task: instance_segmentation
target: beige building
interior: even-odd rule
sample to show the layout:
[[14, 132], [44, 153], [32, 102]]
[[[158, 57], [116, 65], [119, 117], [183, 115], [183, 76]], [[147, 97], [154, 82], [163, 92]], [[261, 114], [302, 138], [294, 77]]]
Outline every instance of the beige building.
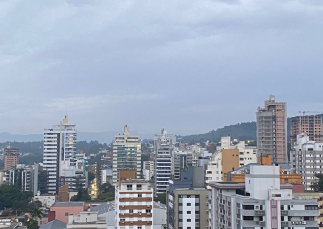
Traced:
[[308, 116], [301, 116], [293, 117], [289, 120], [291, 120], [290, 131], [292, 148], [297, 139], [297, 135], [305, 133], [309, 138], [310, 141], [322, 142], [323, 141], [322, 134], [322, 117], [317, 115], [312, 115]]
[[287, 150], [287, 108], [285, 102], [275, 102], [275, 96], [270, 95], [269, 100], [265, 100], [265, 107], [263, 108], [258, 107], [258, 111], [256, 112], [257, 126], [257, 150], [258, 156], [272, 155], [272, 163], [277, 164], [284, 163], [288, 163]]
[[17, 148], [11, 148], [10, 146], [4, 149], [4, 170], [7, 170], [11, 168], [15, 168], [18, 163], [19, 151], [19, 149]]

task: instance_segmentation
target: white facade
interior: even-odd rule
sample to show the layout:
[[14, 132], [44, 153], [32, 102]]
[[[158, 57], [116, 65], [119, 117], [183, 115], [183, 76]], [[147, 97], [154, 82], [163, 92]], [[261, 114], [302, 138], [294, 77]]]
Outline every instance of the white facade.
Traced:
[[209, 184], [212, 188], [210, 195], [210, 227], [215, 229], [222, 228], [233, 228], [237, 229], [248, 228], [253, 228], [257, 229], [266, 228], [291, 228], [298, 224], [295, 228], [318, 228], [317, 217], [319, 214], [316, 200], [309, 200], [293, 199], [292, 192], [292, 185], [286, 184], [280, 185], [280, 176], [279, 166], [272, 166], [252, 165], [250, 168], [250, 174], [246, 174], [246, 178], [245, 183], [230, 182], [228, 183], [216, 183], [216, 182]]
[[316, 173], [322, 173], [323, 167], [323, 161], [322, 163], [323, 155], [323, 143], [321, 142], [309, 141], [309, 137], [305, 134], [297, 135], [297, 140], [295, 143], [294, 148], [291, 152], [290, 157], [291, 163], [294, 168], [294, 172], [302, 175], [302, 182], [306, 190], [312, 190], [311, 185], [315, 182], [317, 182], [317, 178], [315, 176]]
[[66, 226], [67, 229], [105, 229], [107, 228], [106, 219], [105, 217], [98, 217], [98, 212], [90, 211], [83, 211], [81, 212], [80, 212], [76, 215], [69, 215], [68, 218], [68, 223]]
[[136, 170], [136, 177], [140, 179], [141, 167], [141, 144], [139, 141], [139, 135], [129, 135], [129, 127], [126, 125], [124, 128], [124, 133], [121, 135], [115, 135], [115, 140], [113, 143], [113, 184], [116, 185], [119, 179], [119, 170], [132, 169]]
[[[154, 174], [154, 161], [144, 161], [143, 164], [143, 172], [145, 180], [151, 180], [153, 178]], [[147, 173], [148, 170], [148, 175]]]
[[153, 189], [151, 188], [149, 183], [143, 180], [133, 180], [129, 179], [127, 180], [121, 181], [120, 185], [116, 186], [115, 199], [115, 225], [117, 229], [153, 229]]
[[171, 177], [172, 171], [172, 155], [176, 141], [176, 137], [175, 136], [171, 134], [167, 134], [167, 132], [163, 129], [161, 133], [162, 134], [159, 134], [155, 135], [154, 143], [155, 151], [155, 176], [154, 174], [155, 182], [155, 189], [156, 195], [166, 192], [169, 185], [169, 181]]
[[57, 196], [55, 195], [42, 195], [39, 193], [37, 193], [37, 195], [33, 197], [33, 201], [36, 202], [34, 201], [39, 201], [41, 202], [43, 207], [48, 208], [50, 208], [57, 200]]
[[64, 120], [59, 124], [55, 125], [50, 129], [44, 129], [44, 135], [43, 162], [44, 170], [48, 171], [48, 193], [57, 194], [58, 190], [59, 178], [62, 171], [61, 168], [61, 164], [66, 160], [73, 157], [76, 152], [76, 131], [75, 124], [69, 124], [67, 116], [65, 116]]

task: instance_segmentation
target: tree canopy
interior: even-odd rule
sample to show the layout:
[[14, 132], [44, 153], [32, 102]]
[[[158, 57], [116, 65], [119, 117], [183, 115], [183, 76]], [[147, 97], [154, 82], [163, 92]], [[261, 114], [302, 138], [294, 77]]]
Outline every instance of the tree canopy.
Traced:
[[323, 191], [323, 174], [315, 174], [315, 177], [318, 178], [318, 181], [314, 183], [310, 186], [315, 192]]
[[78, 195], [73, 196], [70, 201], [83, 201], [87, 202], [91, 201], [91, 196], [89, 195], [87, 190], [85, 189], [79, 189], [79, 190], [77, 194]]

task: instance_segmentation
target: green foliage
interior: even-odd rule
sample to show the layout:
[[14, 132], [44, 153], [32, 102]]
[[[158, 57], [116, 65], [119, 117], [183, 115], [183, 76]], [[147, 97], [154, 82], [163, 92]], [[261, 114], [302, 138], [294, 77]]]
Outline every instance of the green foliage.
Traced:
[[99, 194], [95, 200], [95, 201], [100, 202], [104, 202], [111, 201], [115, 199], [115, 190], [114, 186], [113, 186], [109, 183], [105, 183], [99, 186]]
[[26, 221], [24, 225], [29, 229], [36, 229], [40, 228], [38, 226], [38, 222], [35, 220], [31, 218], [29, 218], [27, 222]]
[[91, 142], [83, 141], [78, 141], [76, 144], [76, 148], [79, 150], [81, 150], [87, 155], [100, 153], [98, 152], [102, 149], [107, 149], [111, 148], [110, 146], [106, 144], [107, 143], [102, 144], [97, 141], [89, 141]]
[[9, 208], [13, 208], [13, 210], [21, 210], [24, 206], [26, 207], [30, 201], [32, 196], [32, 193], [28, 192], [22, 192], [20, 188], [18, 186], [10, 184], [4, 184], [0, 186], [0, 209]]
[[318, 181], [314, 183], [310, 186], [315, 192], [319, 192], [323, 191], [323, 174], [319, 173], [321, 174], [315, 174], [315, 177], [318, 178]]
[[86, 189], [79, 189], [78, 193], [76, 194], [78, 195], [73, 196], [70, 201], [83, 201], [87, 202], [91, 201], [91, 197], [88, 193]]
[[161, 203], [166, 204], [166, 197], [167, 197], [166, 193], [163, 193], [159, 194], [156, 198], [155, 196], [154, 201], [158, 202], [159, 200], [160, 202]]
[[40, 205], [37, 203], [33, 203], [32, 205], [31, 203], [30, 210], [30, 217], [31, 215], [32, 219], [37, 219], [35, 220], [43, 218], [45, 215], [44, 211], [41, 207], [41, 203]]

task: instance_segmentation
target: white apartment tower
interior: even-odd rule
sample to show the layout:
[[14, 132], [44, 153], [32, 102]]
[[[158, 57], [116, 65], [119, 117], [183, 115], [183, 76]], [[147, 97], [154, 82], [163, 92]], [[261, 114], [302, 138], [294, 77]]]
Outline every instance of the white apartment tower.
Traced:
[[155, 194], [158, 195], [166, 192], [169, 185], [169, 181], [171, 177], [172, 173], [172, 155], [176, 141], [176, 139], [175, 135], [169, 134], [163, 129], [160, 134], [156, 134], [155, 137], [154, 141], [155, 153], [155, 177], [154, 175], [155, 181]]
[[115, 198], [115, 228], [120, 229], [153, 229], [153, 190], [148, 182], [138, 179], [128, 179], [124, 180], [121, 180], [116, 187]]
[[43, 164], [44, 170], [46, 170], [48, 174], [48, 184], [47, 182], [48, 189], [48, 193], [57, 194], [59, 186], [59, 178], [61, 174], [62, 170], [62, 164], [74, 156], [76, 152], [76, 142], [77, 132], [75, 126], [77, 125], [68, 123], [68, 119], [67, 114], [61, 123], [52, 126], [54, 127], [44, 130], [44, 135], [43, 158]]
[[113, 185], [116, 185], [119, 180], [119, 170], [136, 170], [136, 177], [140, 179], [141, 167], [141, 144], [139, 141], [139, 135], [129, 135], [129, 128], [126, 124], [124, 128], [124, 133], [121, 135], [115, 135], [115, 140], [113, 144]]

